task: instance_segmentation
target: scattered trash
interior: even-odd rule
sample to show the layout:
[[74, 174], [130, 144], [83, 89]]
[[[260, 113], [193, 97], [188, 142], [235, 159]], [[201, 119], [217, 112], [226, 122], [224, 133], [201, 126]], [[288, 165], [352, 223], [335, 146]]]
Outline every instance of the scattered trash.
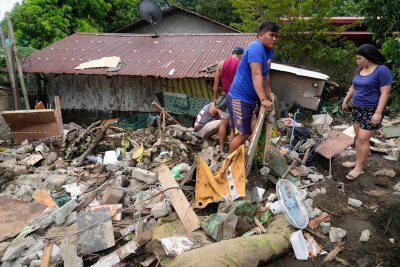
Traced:
[[308, 246], [302, 232], [302, 230], [300, 230], [295, 232], [290, 236], [290, 240], [297, 260], [307, 260], [309, 255], [309, 251]]
[[370, 230], [366, 229], [367, 230], [363, 230], [359, 239], [360, 242], [367, 242], [370, 238], [371, 235]]

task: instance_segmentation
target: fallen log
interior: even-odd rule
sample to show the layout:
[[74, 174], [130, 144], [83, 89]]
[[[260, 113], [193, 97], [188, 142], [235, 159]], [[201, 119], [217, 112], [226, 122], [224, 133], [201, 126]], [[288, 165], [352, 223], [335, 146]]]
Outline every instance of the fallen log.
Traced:
[[[291, 246], [290, 243], [290, 236], [294, 230], [285, 217], [281, 214], [276, 216], [272, 222], [268, 226], [266, 234], [247, 237], [241, 237], [233, 239], [220, 241], [206, 246], [185, 252], [173, 258], [167, 258], [159, 259], [161, 266], [173, 267], [176, 266], [190, 266], [194, 267], [213, 266], [224, 266], [228, 265], [232, 267], [236, 267], [245, 266], [249, 267], [254, 266], [263, 266], [267, 263], [272, 261], [277, 258], [286, 254]], [[199, 257], [199, 255], [208, 255], [205, 257]]]

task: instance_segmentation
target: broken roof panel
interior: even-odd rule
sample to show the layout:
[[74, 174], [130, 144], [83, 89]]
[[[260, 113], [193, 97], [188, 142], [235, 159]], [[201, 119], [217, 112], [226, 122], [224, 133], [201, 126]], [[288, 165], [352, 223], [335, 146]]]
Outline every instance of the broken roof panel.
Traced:
[[[237, 46], [245, 47], [257, 37], [254, 33], [206, 34], [167, 34], [156, 37], [149, 35], [102, 33], [75, 33], [25, 58], [23, 66], [24, 72], [31, 73], [76, 74], [122, 75], [151, 76], [169, 78], [189, 78], [212, 77], [214, 73], [198, 72], [206, 67], [229, 57], [233, 48]], [[75, 70], [78, 65], [89, 61], [112, 56], [121, 57], [122, 66], [119, 71], [107, 72], [107, 68]]]

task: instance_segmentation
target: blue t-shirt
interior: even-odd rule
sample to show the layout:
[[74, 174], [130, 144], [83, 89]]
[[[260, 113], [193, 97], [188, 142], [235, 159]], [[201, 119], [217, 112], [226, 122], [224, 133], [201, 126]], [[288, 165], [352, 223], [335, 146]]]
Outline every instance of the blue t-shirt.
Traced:
[[262, 64], [262, 75], [265, 80], [269, 69], [267, 61], [273, 58], [274, 53], [274, 49], [265, 49], [262, 43], [257, 39], [248, 45], [248, 46], [244, 52], [228, 94], [233, 98], [238, 99], [254, 106], [257, 103], [258, 97], [253, 84], [252, 76], [250, 67], [250, 63], [258, 63]]
[[353, 106], [364, 107], [373, 107], [378, 105], [379, 99], [381, 94], [380, 92], [380, 88], [387, 85], [391, 85], [393, 83], [393, 79], [390, 70], [384, 65], [378, 65], [372, 73], [368, 75], [364, 76], [357, 74], [354, 78], [352, 82], [355, 88], [355, 90], [352, 98], [352, 102]]

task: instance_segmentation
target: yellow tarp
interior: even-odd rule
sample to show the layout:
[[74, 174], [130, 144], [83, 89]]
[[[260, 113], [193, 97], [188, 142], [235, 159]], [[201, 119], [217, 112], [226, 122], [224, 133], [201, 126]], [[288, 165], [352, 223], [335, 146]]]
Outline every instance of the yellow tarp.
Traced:
[[213, 174], [204, 160], [199, 156], [196, 157], [197, 163], [196, 179], [195, 198], [194, 208], [204, 208], [210, 203], [218, 201], [230, 194], [229, 184], [226, 176], [226, 172], [230, 164], [235, 187], [240, 197], [245, 197], [245, 164], [244, 147], [243, 145], [234, 152], [229, 155], [224, 161], [220, 169], [219, 169]]

